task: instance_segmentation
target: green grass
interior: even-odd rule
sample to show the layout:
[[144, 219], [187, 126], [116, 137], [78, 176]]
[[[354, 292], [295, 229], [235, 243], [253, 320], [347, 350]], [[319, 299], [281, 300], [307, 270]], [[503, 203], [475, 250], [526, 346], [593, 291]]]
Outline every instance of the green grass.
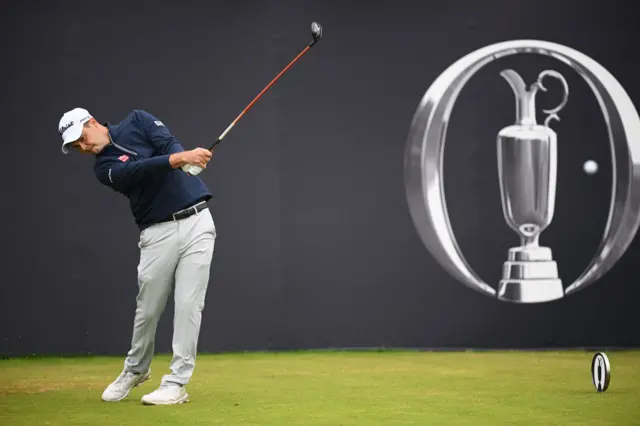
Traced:
[[103, 389], [121, 371], [123, 359], [119, 358], [32, 358], [0, 360], [0, 425], [137, 425], [218, 425], [231, 426], [276, 425], [280, 426], [337, 425], [377, 426], [388, 425], [564, 425], [640, 425], [640, 352], [608, 352], [612, 367], [611, 385], [607, 392], [597, 393], [591, 383], [590, 364], [593, 352], [572, 351], [550, 352], [309, 352], [200, 355], [194, 376], [188, 387], [191, 402], [177, 406], [142, 406], [140, 397], [155, 388], [168, 369], [169, 357], [165, 355], [155, 357], [152, 367], [152, 380], [133, 390], [126, 400], [116, 403], [106, 403], [99, 400]]

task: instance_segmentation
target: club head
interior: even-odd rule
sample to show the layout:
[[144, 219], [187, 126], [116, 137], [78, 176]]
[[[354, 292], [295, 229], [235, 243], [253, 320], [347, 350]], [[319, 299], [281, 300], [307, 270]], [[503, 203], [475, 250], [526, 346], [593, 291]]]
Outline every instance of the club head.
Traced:
[[313, 43], [311, 44], [314, 44], [321, 38], [322, 34], [322, 29], [321, 25], [314, 21], [311, 25], [311, 30], [313, 38]]

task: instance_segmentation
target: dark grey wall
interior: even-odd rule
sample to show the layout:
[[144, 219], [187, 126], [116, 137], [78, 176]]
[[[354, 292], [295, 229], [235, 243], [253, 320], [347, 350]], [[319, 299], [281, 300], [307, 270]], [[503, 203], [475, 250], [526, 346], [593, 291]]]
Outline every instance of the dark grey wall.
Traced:
[[[640, 247], [636, 241], [615, 268], [595, 285], [565, 300], [539, 305], [520, 306], [502, 303], [472, 292], [450, 278], [429, 255], [417, 236], [404, 198], [403, 163], [406, 135], [418, 102], [437, 75], [462, 55], [490, 43], [517, 38], [538, 38], [569, 45], [596, 59], [616, 76], [634, 100], [640, 99], [637, 23], [630, 19], [632, 2], [508, 1], [400, 1], [234, 1], [204, 3], [180, 1], [180, 7], [148, 2], [113, 2], [92, 8], [85, 2], [6, 4], [0, 22], [0, 41], [3, 51], [0, 112], [4, 150], [2, 220], [4, 227], [3, 283], [0, 287], [0, 354], [92, 352], [122, 354], [128, 349], [136, 296], [137, 232], [124, 198], [100, 185], [92, 174], [92, 158], [61, 154], [57, 125], [62, 112], [77, 106], [87, 107], [100, 121], [117, 122], [134, 108], [146, 109], [162, 119], [187, 148], [208, 145], [264, 86], [307, 44], [312, 20], [324, 25], [324, 39], [285, 75], [238, 124], [216, 151], [212, 165], [201, 176], [216, 196], [211, 208], [219, 233], [201, 334], [201, 351], [370, 346], [477, 347], [639, 346], [636, 273]], [[513, 121], [513, 94], [498, 72], [512, 66], [529, 81], [550, 65], [563, 72], [571, 87], [569, 102], [557, 124], [559, 165], [556, 215], [541, 243], [551, 247], [565, 282], [578, 277], [594, 253], [606, 220], [611, 180], [605, 129], [598, 107], [586, 84], [564, 67], [538, 57], [522, 57], [491, 64], [470, 81], [453, 112], [445, 161], [449, 209], [457, 237], [472, 266], [490, 283], [497, 282], [508, 248], [519, 242], [502, 217], [496, 179], [495, 134]], [[170, 302], [158, 330], [158, 351], [170, 351], [172, 311]], [[586, 176], [580, 168], [586, 159], [597, 159], [601, 168], [595, 176]], [[538, 98], [541, 106], [552, 106], [559, 100], [553, 89]]]

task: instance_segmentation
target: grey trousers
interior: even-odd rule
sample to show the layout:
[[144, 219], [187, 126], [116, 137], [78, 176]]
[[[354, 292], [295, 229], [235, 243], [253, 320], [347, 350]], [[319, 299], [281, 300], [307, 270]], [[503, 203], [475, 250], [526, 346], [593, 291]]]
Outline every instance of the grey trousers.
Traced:
[[157, 224], [143, 230], [139, 237], [140, 259], [138, 267], [138, 292], [131, 347], [125, 360], [125, 370], [135, 373], [144, 373], [148, 371], [154, 354], [156, 329], [171, 290], [175, 286], [173, 337], [172, 343], [173, 357], [170, 366], [171, 373], [162, 377], [162, 385], [169, 382], [184, 385], [188, 383], [194, 371], [201, 320], [209, 278], [216, 236], [216, 229], [209, 208], [182, 220]]

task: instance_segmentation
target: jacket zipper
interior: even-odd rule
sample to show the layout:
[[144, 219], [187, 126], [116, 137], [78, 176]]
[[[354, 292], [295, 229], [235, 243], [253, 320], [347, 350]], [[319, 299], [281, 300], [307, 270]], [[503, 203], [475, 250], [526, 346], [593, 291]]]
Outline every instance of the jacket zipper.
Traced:
[[109, 136], [110, 142], [117, 148], [123, 151], [132, 155], [136, 156], [139, 154], [135, 152], [125, 148], [115, 143], [111, 137], [110, 133], [108, 134]]

